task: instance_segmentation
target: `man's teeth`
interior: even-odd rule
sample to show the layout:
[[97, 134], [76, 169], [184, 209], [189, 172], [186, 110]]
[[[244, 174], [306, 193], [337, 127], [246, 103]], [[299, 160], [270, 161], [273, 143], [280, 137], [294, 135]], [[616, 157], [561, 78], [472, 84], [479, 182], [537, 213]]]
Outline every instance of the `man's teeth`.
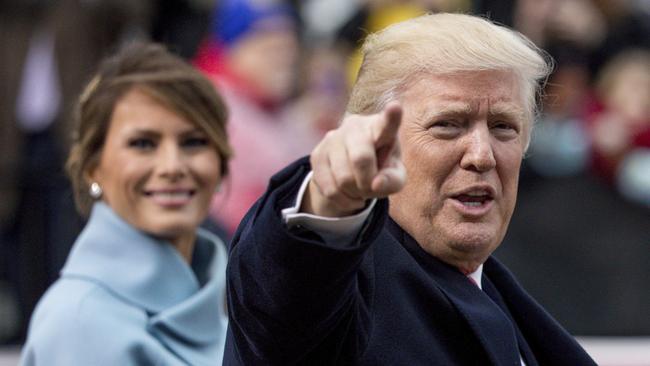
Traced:
[[467, 201], [469, 202], [462, 202], [463, 205], [473, 207], [477, 207], [482, 205], [482, 202], [471, 202]]

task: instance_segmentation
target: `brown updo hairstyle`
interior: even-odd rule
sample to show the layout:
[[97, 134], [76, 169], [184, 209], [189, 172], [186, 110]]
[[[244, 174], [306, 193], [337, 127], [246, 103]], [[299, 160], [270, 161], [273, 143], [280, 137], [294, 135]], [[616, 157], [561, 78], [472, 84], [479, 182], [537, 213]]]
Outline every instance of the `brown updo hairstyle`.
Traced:
[[161, 45], [149, 43], [134, 43], [124, 48], [120, 52], [104, 61], [79, 98], [74, 114], [75, 124], [72, 146], [66, 164], [66, 170], [72, 182], [77, 210], [87, 218], [93, 201], [89, 194], [88, 176], [98, 164], [116, 103], [131, 89], [137, 88], [163, 105], [192, 123], [205, 132], [220, 158], [222, 178], [228, 173], [228, 161], [232, 154], [228, 141], [226, 130], [227, 111], [224, 103], [211, 82], [185, 61], [169, 52]]

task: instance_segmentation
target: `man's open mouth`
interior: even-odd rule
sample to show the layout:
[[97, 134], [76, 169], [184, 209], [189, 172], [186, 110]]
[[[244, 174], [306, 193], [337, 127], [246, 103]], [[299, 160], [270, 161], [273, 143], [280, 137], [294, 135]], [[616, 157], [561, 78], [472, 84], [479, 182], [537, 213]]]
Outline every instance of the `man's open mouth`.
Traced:
[[465, 206], [472, 207], [479, 207], [490, 201], [494, 200], [493, 199], [492, 195], [486, 192], [470, 192], [472, 193], [467, 193], [454, 196], [453, 198], [460, 202]]

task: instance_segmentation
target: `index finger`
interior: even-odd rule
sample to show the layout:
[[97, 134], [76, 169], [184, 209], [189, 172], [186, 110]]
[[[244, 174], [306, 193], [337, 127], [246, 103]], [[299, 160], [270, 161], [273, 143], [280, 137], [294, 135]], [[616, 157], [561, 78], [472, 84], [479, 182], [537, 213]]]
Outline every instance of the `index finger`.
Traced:
[[380, 148], [386, 146], [390, 146], [394, 144], [401, 122], [403, 111], [400, 103], [395, 101], [394, 101], [387, 104], [384, 108], [380, 118], [372, 125], [373, 137], [375, 144], [375, 148]]

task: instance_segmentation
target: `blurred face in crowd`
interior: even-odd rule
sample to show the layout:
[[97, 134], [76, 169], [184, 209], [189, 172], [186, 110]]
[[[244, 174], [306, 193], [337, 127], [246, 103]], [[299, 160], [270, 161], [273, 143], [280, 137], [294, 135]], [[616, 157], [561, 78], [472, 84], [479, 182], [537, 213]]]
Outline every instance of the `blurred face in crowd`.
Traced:
[[246, 78], [263, 97], [272, 101], [281, 101], [289, 97], [293, 90], [295, 79], [298, 56], [298, 39], [292, 26], [288, 25], [275, 25], [252, 30], [235, 44], [229, 51], [229, 64], [232, 69]]
[[605, 102], [608, 108], [617, 113], [622, 117], [624, 122], [630, 130], [634, 132], [646, 127], [650, 121], [650, 79], [650, 70], [647, 69], [647, 64], [636, 63], [627, 65], [623, 68], [619, 69], [610, 88], [606, 91]]
[[115, 106], [98, 165], [91, 173], [91, 180], [97, 182], [103, 190], [102, 199], [123, 219], [136, 228], [158, 237], [168, 240], [175, 246], [193, 244], [195, 230], [205, 217], [211, 197], [220, 179], [220, 158], [205, 132], [135, 87], [119, 99]]
[[466, 272], [472, 272], [497, 248], [504, 236], [515, 205], [520, 166], [529, 132], [518, 79], [509, 71], [477, 71], [442, 75], [422, 75], [402, 93], [401, 101], [404, 109], [403, 121], [398, 135], [408, 179], [404, 189], [390, 198], [390, 216], [403, 228], [430, 254]]

